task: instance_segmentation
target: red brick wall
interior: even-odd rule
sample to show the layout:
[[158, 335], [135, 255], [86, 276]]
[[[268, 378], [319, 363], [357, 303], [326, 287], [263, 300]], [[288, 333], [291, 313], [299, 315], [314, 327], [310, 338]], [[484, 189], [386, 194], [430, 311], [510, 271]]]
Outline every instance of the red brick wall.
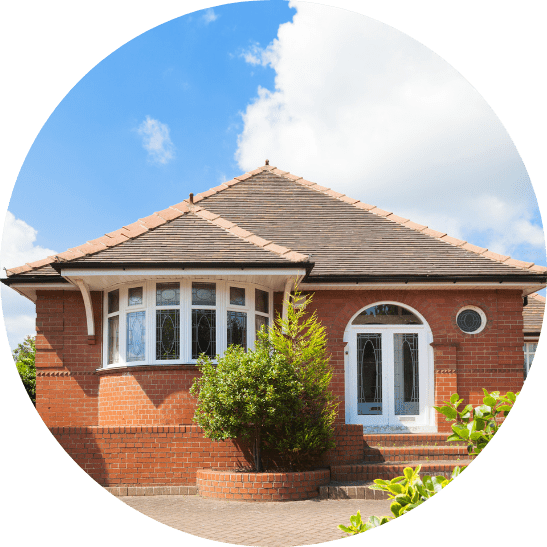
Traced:
[[132, 369], [126, 369], [100, 376], [99, 399], [99, 425], [105, 426], [118, 425], [122, 426], [143, 425], [165, 425], [192, 424], [196, 400], [189, 392], [193, 380], [199, 373], [196, 366], [190, 366], [178, 369], [159, 366]]
[[[193, 424], [176, 426], [94, 427], [51, 427], [51, 432], [71, 457], [95, 480], [103, 486], [136, 485], [192, 485], [196, 483], [196, 473], [199, 468], [231, 468], [248, 466], [252, 459], [248, 448], [236, 442], [215, 442], [204, 437], [201, 429]], [[363, 442], [362, 429], [355, 426], [340, 426], [335, 433], [341, 443], [337, 450], [326, 455], [326, 462], [342, 464], [360, 460], [363, 456]], [[360, 449], [356, 451], [357, 444]]]
[[[311, 307], [327, 329], [329, 346], [334, 372], [332, 387], [341, 402], [339, 409], [339, 420], [344, 421], [344, 331], [352, 316], [361, 309], [380, 301], [400, 302], [417, 310], [426, 320], [432, 330], [435, 356], [435, 382], [437, 390], [436, 401], [440, 403], [456, 390], [465, 401], [477, 405], [482, 397], [482, 386], [489, 390], [516, 391], [521, 389], [523, 381], [523, 370], [522, 297], [519, 291], [504, 290], [476, 291], [467, 290], [433, 291], [387, 291], [316, 291]], [[485, 312], [488, 326], [477, 335], [464, 334], [456, 325], [456, 315], [460, 308], [469, 305], [477, 306]], [[448, 425], [443, 418], [439, 421], [440, 431], [446, 431]]]
[[[37, 310], [37, 408], [48, 427], [95, 425], [158, 425], [191, 424], [194, 401], [187, 392], [198, 370], [192, 367], [169, 370], [167, 366], [151, 370], [128, 369], [99, 376], [93, 372], [101, 366], [101, 325], [102, 301], [100, 293], [92, 293], [96, 324], [97, 344], [88, 345], [86, 319], [82, 296], [79, 291], [38, 291]], [[432, 329], [434, 342], [436, 402], [440, 403], [456, 390], [466, 401], [477, 405], [482, 396], [482, 388], [519, 391], [523, 383], [522, 328], [522, 300], [519, 291], [317, 291], [312, 305], [327, 330], [334, 374], [332, 388], [340, 402], [339, 423], [344, 423], [344, 352], [343, 333], [351, 317], [362, 308], [379, 301], [393, 301], [408, 305], [423, 315]], [[475, 305], [484, 310], [488, 320], [486, 328], [477, 335], [466, 335], [456, 326], [456, 313], [464, 305]], [[274, 295], [275, 309], [281, 311], [282, 293]], [[441, 432], [447, 429], [442, 419], [439, 423]]]
[[92, 293], [95, 322], [96, 344], [92, 345], [88, 343], [86, 314], [81, 293], [77, 291], [37, 291], [36, 306], [37, 317], [36, 326], [36, 366], [37, 370], [36, 393], [36, 407], [42, 418], [49, 427], [91, 425], [98, 425], [98, 396], [99, 378], [93, 372], [101, 366], [101, 340], [102, 294], [97, 292]]

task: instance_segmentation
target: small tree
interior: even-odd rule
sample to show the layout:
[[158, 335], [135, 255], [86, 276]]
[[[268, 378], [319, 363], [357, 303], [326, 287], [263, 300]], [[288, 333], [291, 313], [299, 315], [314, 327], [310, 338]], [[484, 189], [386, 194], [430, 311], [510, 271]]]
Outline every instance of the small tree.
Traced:
[[35, 344], [35, 337], [27, 336], [21, 344], [20, 342], [12, 354], [14, 360], [19, 374], [29, 397], [35, 406], [36, 404], [36, 378], [35, 355], [36, 351]]
[[287, 361], [294, 372], [300, 386], [300, 391], [290, 407], [286, 407], [285, 415], [270, 434], [269, 443], [282, 454], [291, 467], [303, 468], [317, 460], [324, 452], [335, 446], [333, 425], [337, 414], [338, 405], [330, 389], [332, 370], [329, 363], [330, 357], [327, 353], [326, 329], [319, 323], [315, 310], [311, 315], [306, 311], [312, 300], [312, 296], [303, 297], [296, 289], [289, 297], [286, 320], [278, 315], [274, 326], [270, 331], [270, 342], [273, 350]]

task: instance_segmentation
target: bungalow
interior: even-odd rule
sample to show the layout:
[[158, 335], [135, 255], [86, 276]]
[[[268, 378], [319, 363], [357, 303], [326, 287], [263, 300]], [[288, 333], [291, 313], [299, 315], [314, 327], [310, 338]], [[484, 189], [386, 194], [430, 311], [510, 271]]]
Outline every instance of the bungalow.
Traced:
[[230, 467], [245, 458], [245, 449], [235, 443], [209, 443], [192, 423], [195, 402], [189, 394], [199, 354], [219, 355], [232, 343], [252, 348], [259, 327], [271, 324], [297, 279], [303, 293], [314, 293], [313, 308], [326, 329], [334, 374], [331, 387], [340, 402], [337, 424], [338, 448], [328, 457], [339, 463], [362, 460], [363, 433], [379, 435], [402, 434], [443, 436], [450, 426], [432, 408], [457, 391], [467, 402], [478, 403], [483, 389], [519, 391], [524, 381], [523, 345], [528, 359], [540, 330], [541, 314], [528, 321], [527, 312], [538, 308], [534, 296], [523, 309], [523, 301], [547, 284], [547, 268], [499, 255], [270, 166], [265, 165], [115, 231], [54, 256], [9, 270], [4, 283], [37, 304], [36, 407], [45, 423], [77, 462], [102, 485], [161, 484], [194, 485], [196, 468], [211, 465]]

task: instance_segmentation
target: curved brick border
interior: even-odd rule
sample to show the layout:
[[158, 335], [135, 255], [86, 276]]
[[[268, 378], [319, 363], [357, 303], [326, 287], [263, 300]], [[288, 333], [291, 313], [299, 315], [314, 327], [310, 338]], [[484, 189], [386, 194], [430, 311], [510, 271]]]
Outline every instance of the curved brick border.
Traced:
[[330, 469], [320, 469], [312, 471], [299, 472], [277, 473], [266, 472], [262, 473], [237, 473], [223, 470], [201, 469], [197, 471], [197, 491], [203, 498], [226, 499], [245, 501], [289, 501], [309, 499], [319, 496], [319, 487], [328, 484], [330, 480]]

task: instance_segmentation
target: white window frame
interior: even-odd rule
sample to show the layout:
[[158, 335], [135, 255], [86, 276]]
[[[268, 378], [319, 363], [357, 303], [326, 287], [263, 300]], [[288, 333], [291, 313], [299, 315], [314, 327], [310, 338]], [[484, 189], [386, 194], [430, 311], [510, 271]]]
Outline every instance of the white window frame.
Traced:
[[[535, 356], [537, 350], [538, 340], [525, 340], [523, 346], [524, 358], [524, 362], [525, 378], [527, 378], [530, 370], [531, 365]], [[531, 346], [534, 346], [533, 351], [531, 351]]]
[[[117, 284], [103, 291], [103, 307], [103, 368], [112, 368], [124, 366], [196, 364], [198, 359], [192, 359], [192, 309], [216, 309], [216, 353], [221, 355], [227, 350], [227, 312], [232, 310], [247, 313], [247, 348], [253, 348], [256, 340], [255, 329], [255, 314], [268, 317], [269, 325], [273, 325], [273, 290], [265, 286], [257, 284], [200, 277], [190, 278], [180, 278], [167, 277], [124, 284]], [[156, 360], [156, 313], [157, 309], [180, 309], [180, 359]], [[126, 353], [127, 323], [127, 313], [135, 311], [146, 311], [145, 361], [128, 361]], [[171, 306], [156, 306], [156, 283], [180, 283], [180, 304]], [[192, 305], [192, 286], [193, 282], [206, 283], [214, 283], [216, 287], [216, 306]], [[119, 363], [108, 363], [108, 318], [119, 314]], [[269, 314], [255, 312], [255, 288], [268, 293]], [[143, 286], [143, 304], [139, 306], [128, 306], [128, 289]], [[245, 288], [245, 306], [230, 305], [230, 287]], [[119, 311], [108, 315], [108, 293], [119, 289]]]

